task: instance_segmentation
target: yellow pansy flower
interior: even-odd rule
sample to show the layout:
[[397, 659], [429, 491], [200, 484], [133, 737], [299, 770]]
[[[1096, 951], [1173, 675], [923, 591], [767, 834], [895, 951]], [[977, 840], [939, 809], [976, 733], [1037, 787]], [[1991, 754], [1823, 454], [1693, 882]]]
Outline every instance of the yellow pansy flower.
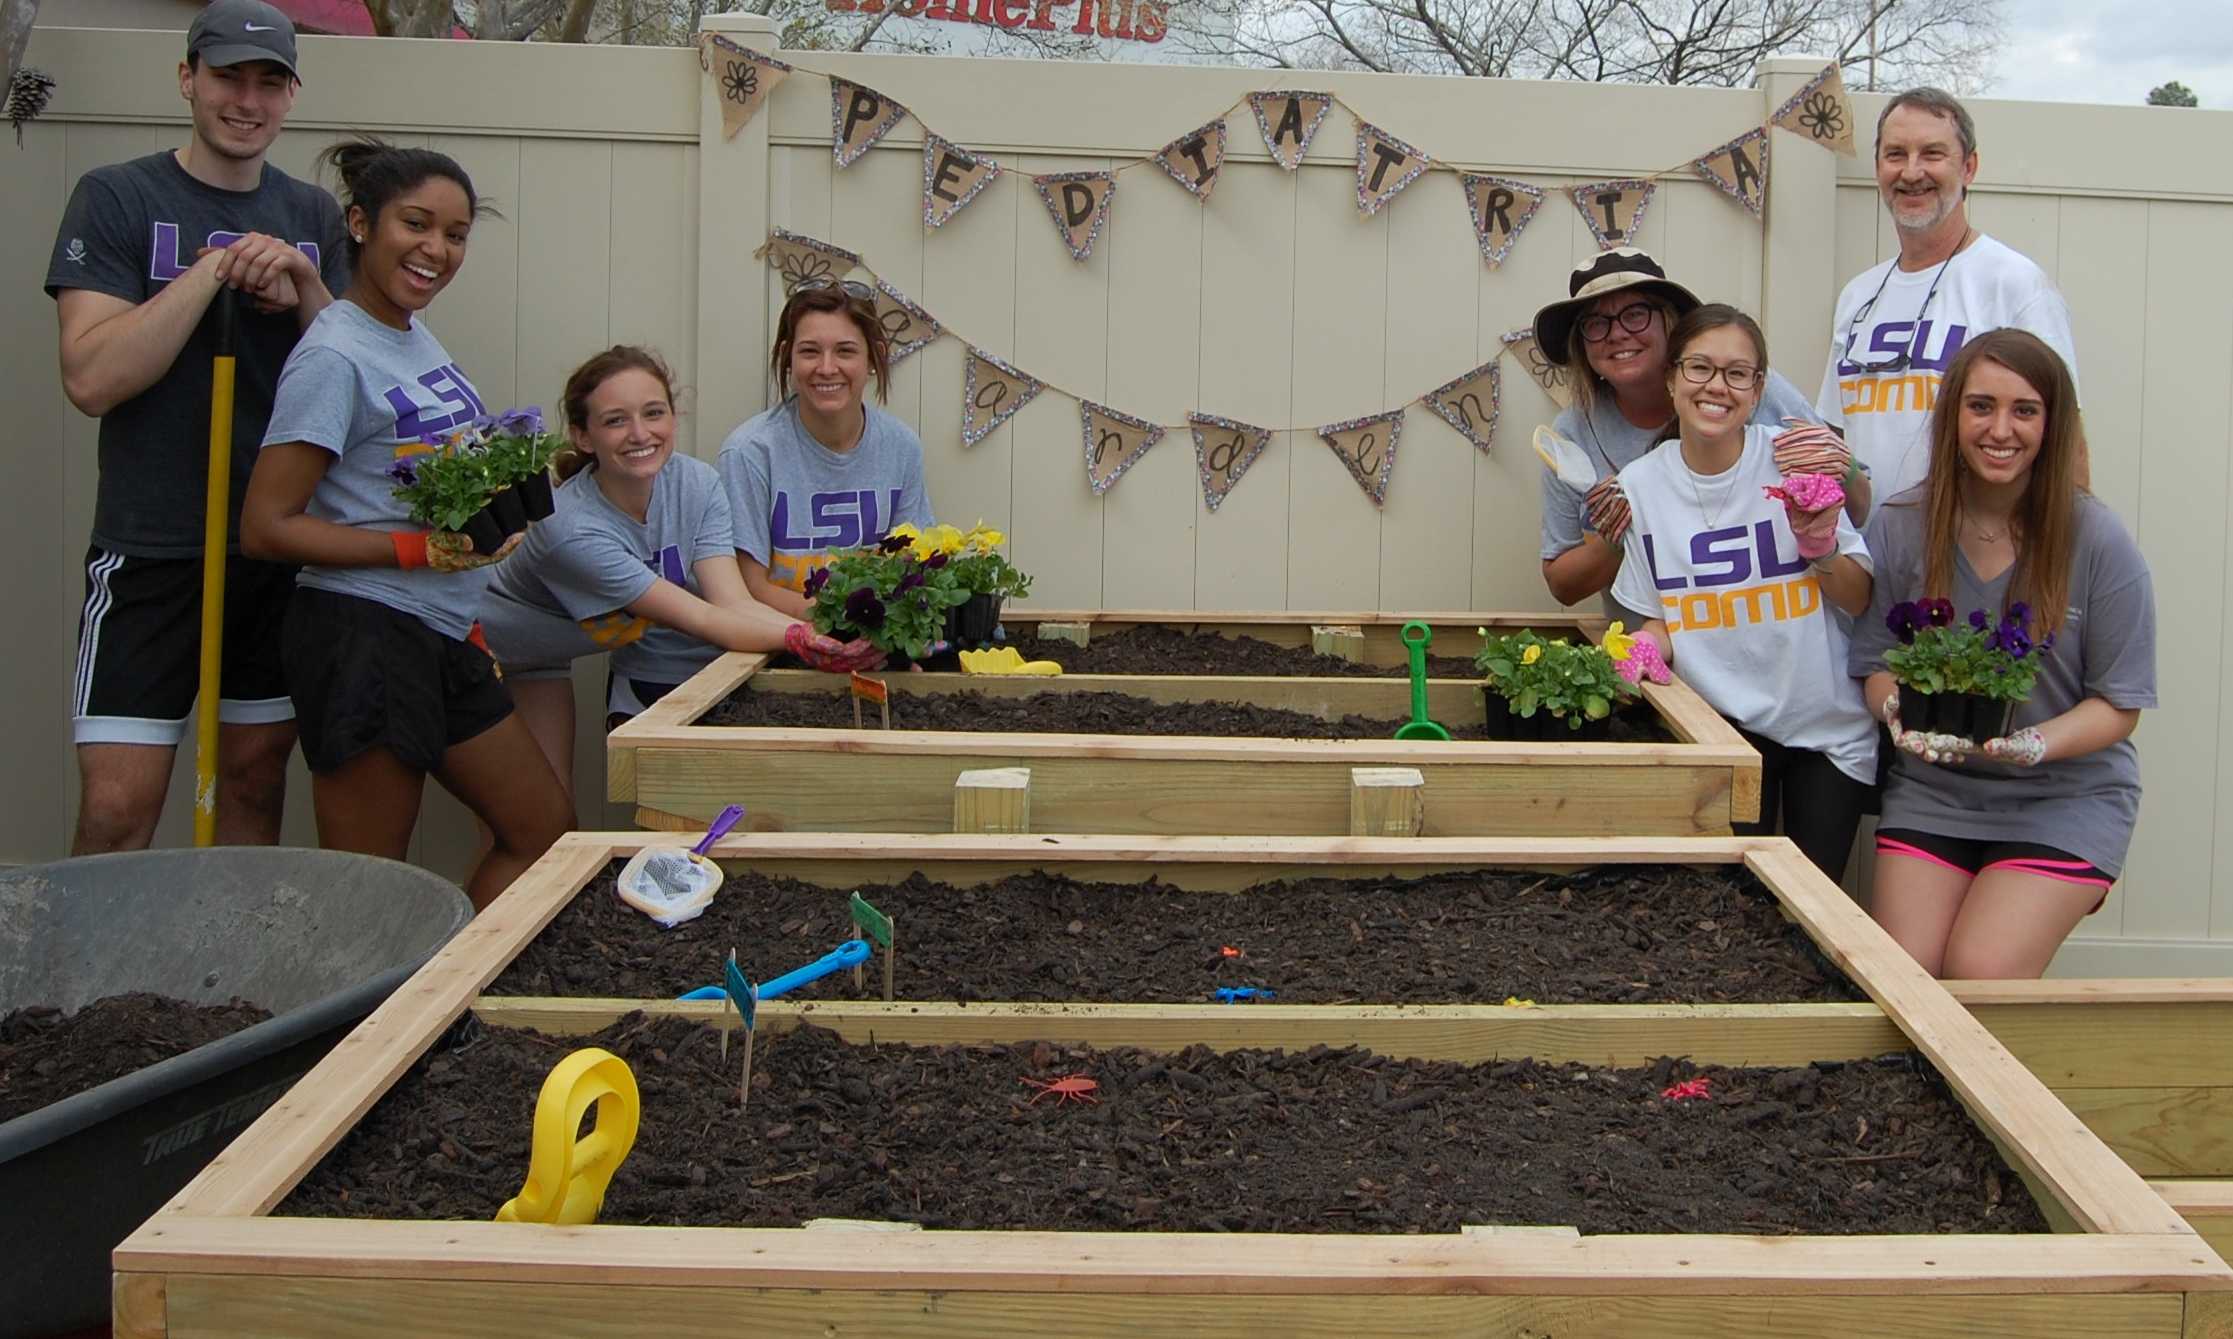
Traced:
[[1626, 634], [1623, 621], [1614, 621], [1608, 627], [1601, 641], [1602, 649], [1615, 661], [1624, 661], [1631, 655], [1635, 638]]
[[1531, 665], [1539, 659], [1542, 653], [1542, 646], [1531, 644], [1524, 651], [1521, 660], [1522, 665]]

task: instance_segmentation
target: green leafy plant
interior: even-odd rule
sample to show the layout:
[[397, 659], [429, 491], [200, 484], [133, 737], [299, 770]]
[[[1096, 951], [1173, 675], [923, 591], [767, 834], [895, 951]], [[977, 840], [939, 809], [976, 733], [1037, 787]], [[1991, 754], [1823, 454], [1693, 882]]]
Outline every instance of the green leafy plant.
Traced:
[[387, 472], [394, 485], [393, 494], [408, 506], [413, 523], [437, 530], [456, 531], [486, 506], [493, 494], [547, 469], [556, 452], [566, 444], [561, 435], [545, 432], [539, 408], [529, 407], [480, 418], [440, 439], [401, 449]]
[[1484, 645], [1474, 659], [1490, 690], [1506, 699], [1514, 715], [1531, 719], [1539, 709], [1565, 720], [1570, 729], [1579, 730], [1583, 722], [1606, 718], [1620, 701], [1634, 694], [1636, 688], [1620, 677], [1609, 654], [1596, 645], [1571, 643], [1566, 638], [1546, 639], [1530, 629], [1491, 637], [1483, 628]]
[[948, 559], [932, 578], [933, 584], [960, 588], [970, 595], [988, 595], [1006, 599], [1020, 599], [1028, 595], [1032, 578], [1008, 560], [999, 547], [1006, 541], [1003, 533], [980, 523], [965, 533], [952, 525], [936, 524], [926, 532], [908, 523], [893, 527], [886, 541], [904, 541], [918, 562], [926, 562], [936, 554]]
[[1886, 624], [1902, 644], [1887, 651], [1884, 662], [1901, 686], [1929, 694], [1967, 693], [2007, 702], [2022, 702], [2030, 696], [2041, 664], [2054, 642], [2053, 634], [2034, 642], [2027, 604], [2013, 602], [1996, 627], [1985, 610], [1973, 610], [1965, 623], [1956, 623], [1952, 602], [1938, 597], [1916, 602], [1900, 602], [1887, 611]]
[[940, 575], [951, 564], [948, 555], [937, 553], [918, 561], [906, 539], [887, 538], [882, 547], [845, 552], [807, 577], [805, 592], [813, 602], [811, 616], [816, 630], [845, 639], [864, 637], [881, 649], [920, 661], [943, 634], [947, 611], [965, 602], [972, 593]]

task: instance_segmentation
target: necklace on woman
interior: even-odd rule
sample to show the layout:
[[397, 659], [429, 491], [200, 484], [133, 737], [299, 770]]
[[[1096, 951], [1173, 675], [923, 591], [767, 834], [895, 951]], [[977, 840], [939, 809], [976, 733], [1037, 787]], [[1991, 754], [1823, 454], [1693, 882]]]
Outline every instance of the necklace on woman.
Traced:
[[1997, 542], [2005, 531], [2001, 530], [1988, 530], [1965, 510], [1963, 514], [1973, 529], [1977, 538], [1984, 542], [1990, 543]]
[[[1709, 530], [1719, 529], [1718, 520], [1721, 506], [1726, 506], [1735, 489], [1735, 483], [1733, 479], [1722, 488], [1719, 499], [1720, 505], [1709, 511], [1705, 499], [1705, 488], [1701, 485], [1699, 472], [1691, 466], [1687, 456], [1681, 456], [1699, 512], [1704, 519]], [[1712, 477], [1719, 478], [1721, 474], [1733, 474], [1737, 463], [1733, 461], [1727, 469]]]

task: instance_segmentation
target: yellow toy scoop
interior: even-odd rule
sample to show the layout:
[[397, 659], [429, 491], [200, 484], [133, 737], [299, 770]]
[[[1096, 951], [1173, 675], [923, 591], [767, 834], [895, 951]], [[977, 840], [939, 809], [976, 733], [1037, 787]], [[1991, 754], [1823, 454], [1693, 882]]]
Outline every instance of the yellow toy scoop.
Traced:
[[969, 674], [1058, 676], [1063, 672], [1059, 662], [1048, 660], [1026, 662], [1020, 651], [1011, 646], [977, 651], [958, 652], [963, 671]]

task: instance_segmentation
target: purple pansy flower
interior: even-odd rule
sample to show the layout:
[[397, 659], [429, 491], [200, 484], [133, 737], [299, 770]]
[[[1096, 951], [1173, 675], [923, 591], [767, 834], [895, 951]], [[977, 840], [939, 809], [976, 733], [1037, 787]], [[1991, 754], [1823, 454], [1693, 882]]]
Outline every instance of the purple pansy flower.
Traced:
[[1932, 597], [1920, 602], [1920, 612], [1931, 627], [1947, 627], [1953, 625], [1955, 614], [1951, 601], [1942, 597]]
[[810, 598], [814, 597], [829, 579], [830, 575], [829, 569], [825, 566], [816, 569], [807, 576], [803, 584], [803, 593]]
[[884, 554], [897, 553], [910, 547], [913, 541], [907, 537], [891, 534], [887, 534], [877, 541], [877, 546]]
[[1980, 609], [1973, 609], [1968, 616], [1968, 622], [1975, 629], [1981, 632], [1987, 631], [1990, 626], [1989, 620], [1984, 610]]
[[899, 580], [894, 591], [895, 596], [903, 594], [909, 591], [923, 586], [925, 580], [924, 573], [919, 569], [907, 571]]
[[1886, 613], [1886, 625], [1902, 644], [1912, 644], [1923, 623], [1923, 615], [1920, 606], [1911, 601], [1902, 601], [1892, 606]]
[[922, 562], [922, 567], [928, 570], [937, 570], [947, 565], [950, 556], [943, 552], [936, 552]]
[[540, 436], [544, 431], [544, 422], [539, 406], [526, 406], [508, 410], [496, 419], [495, 426], [498, 431], [528, 436]]
[[868, 630], [881, 627], [885, 620], [886, 614], [885, 606], [872, 589], [864, 587], [853, 591], [846, 601], [845, 613], [848, 624], [857, 630]]
[[391, 464], [386, 473], [388, 477], [401, 487], [412, 487], [417, 483], [417, 469], [415, 461], [409, 457], [398, 457]]

